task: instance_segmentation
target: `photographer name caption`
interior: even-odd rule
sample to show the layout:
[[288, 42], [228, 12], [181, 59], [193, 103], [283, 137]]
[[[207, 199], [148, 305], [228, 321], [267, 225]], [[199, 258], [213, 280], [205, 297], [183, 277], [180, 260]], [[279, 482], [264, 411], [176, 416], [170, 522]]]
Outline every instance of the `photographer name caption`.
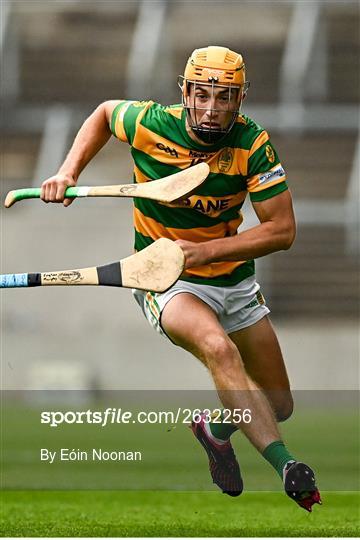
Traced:
[[86, 450], [76, 449], [62, 448], [58, 450], [51, 450], [44, 448], [40, 448], [40, 461], [52, 464], [56, 462], [68, 462], [91, 461], [142, 461], [142, 453], [139, 451], [125, 450], [104, 450], [100, 448], [95, 448]]

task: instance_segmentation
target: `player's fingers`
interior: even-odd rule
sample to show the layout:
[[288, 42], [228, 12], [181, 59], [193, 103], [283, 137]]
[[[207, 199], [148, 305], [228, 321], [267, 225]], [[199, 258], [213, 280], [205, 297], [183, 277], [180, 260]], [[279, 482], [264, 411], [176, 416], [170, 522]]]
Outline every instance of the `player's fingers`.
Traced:
[[71, 198], [65, 198], [63, 202], [64, 207], [68, 207], [73, 201], [75, 199]]
[[56, 197], [55, 195], [56, 202], [61, 202], [64, 200], [64, 196], [67, 186], [59, 183], [56, 187]]
[[55, 183], [52, 183], [50, 186], [48, 197], [48, 198], [50, 201], [51, 202], [56, 202], [56, 199], [57, 187]]
[[44, 190], [44, 194], [43, 199], [46, 203], [50, 202], [50, 196], [51, 185], [48, 183], [47, 183], [43, 185]]

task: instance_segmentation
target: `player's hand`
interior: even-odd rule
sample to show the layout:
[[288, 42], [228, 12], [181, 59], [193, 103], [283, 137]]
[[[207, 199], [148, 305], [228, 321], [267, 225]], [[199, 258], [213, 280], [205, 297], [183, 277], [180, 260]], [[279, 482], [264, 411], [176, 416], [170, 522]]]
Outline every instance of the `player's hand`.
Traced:
[[177, 240], [176, 242], [183, 251], [185, 256], [185, 269], [201, 266], [210, 262], [210, 258], [207, 247], [206, 242], [201, 243], [197, 243], [184, 240]]
[[76, 181], [72, 175], [66, 174], [62, 174], [58, 173], [44, 181], [41, 187], [41, 198], [45, 203], [51, 202], [60, 203], [62, 202], [65, 207], [69, 206], [73, 202], [74, 198], [64, 198], [65, 191], [67, 187], [71, 187], [76, 186]]

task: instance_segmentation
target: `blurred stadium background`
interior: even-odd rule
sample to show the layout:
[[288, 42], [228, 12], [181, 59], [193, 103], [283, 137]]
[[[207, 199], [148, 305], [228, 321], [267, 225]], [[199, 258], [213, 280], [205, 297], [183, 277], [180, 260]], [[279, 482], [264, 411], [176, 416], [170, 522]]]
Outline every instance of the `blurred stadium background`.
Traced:
[[[82, 122], [100, 102], [111, 98], [153, 99], [167, 104], [181, 101], [176, 82], [192, 49], [216, 43], [243, 53], [251, 86], [243, 111], [269, 130], [288, 174], [298, 221], [298, 237], [291, 251], [271, 255], [257, 262], [258, 273], [285, 355], [294, 389], [356, 389], [358, 384], [359, 335], [359, 165], [360, 161], [359, 116], [359, 5], [357, 1], [161, 1], [59, 1], [1, 0], [1, 201], [10, 189], [40, 185], [43, 180], [56, 172]], [[143, 318], [129, 291], [106, 288], [62, 288], [6, 291], [1, 294], [1, 333], [2, 389], [80, 388], [197, 389], [213, 387], [206, 372], [193, 358], [156, 335]], [[77, 200], [70, 208], [33, 201], [21, 203], [1, 214], [1, 273], [28, 272], [91, 266], [117, 260], [133, 252], [131, 205], [127, 200]], [[129, 182], [133, 174], [128, 146], [112, 139], [83, 173], [79, 183], [90, 185]], [[249, 207], [245, 213], [248, 227], [255, 219]]]

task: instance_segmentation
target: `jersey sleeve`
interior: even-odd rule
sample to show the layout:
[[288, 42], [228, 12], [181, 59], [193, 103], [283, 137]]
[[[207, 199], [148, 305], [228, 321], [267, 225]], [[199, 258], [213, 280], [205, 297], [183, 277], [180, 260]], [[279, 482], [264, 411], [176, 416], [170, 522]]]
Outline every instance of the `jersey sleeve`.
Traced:
[[286, 175], [275, 149], [270, 141], [267, 131], [262, 131], [255, 139], [249, 151], [247, 185], [247, 189], [253, 202], [265, 200], [270, 198], [288, 189], [286, 181]]
[[115, 108], [111, 117], [110, 127], [111, 131], [116, 138], [131, 145], [135, 136], [137, 126], [148, 107], [152, 104], [152, 102], [123, 100]]

